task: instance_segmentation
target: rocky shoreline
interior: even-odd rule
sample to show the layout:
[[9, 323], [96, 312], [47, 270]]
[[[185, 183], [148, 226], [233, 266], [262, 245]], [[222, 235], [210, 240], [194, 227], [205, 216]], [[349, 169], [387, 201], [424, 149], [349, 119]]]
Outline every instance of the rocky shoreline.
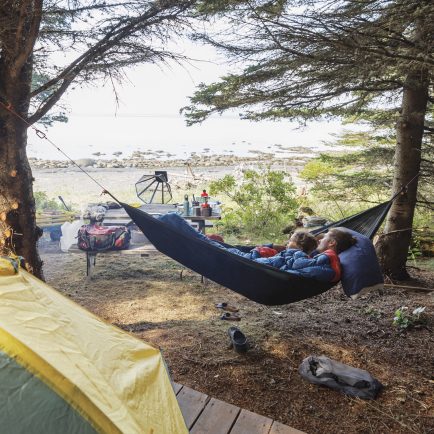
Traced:
[[50, 198], [56, 198], [60, 195], [73, 209], [81, 209], [83, 204], [101, 201], [101, 189], [91, 178], [95, 178], [106, 189], [127, 202], [134, 203], [138, 201], [136, 193], [135, 185], [144, 173], [151, 173], [155, 170], [164, 170], [168, 172], [170, 185], [175, 196], [175, 201], [180, 199], [184, 193], [198, 192], [207, 187], [210, 181], [221, 178], [228, 174], [241, 178], [243, 169], [248, 168], [259, 168], [267, 165], [274, 170], [281, 170], [289, 174], [297, 187], [304, 184], [298, 177], [299, 171], [303, 168], [307, 161], [318, 154], [312, 150], [303, 148], [282, 156], [277, 153], [253, 152], [251, 156], [215, 155], [209, 153], [191, 154], [187, 159], [177, 158], [170, 158], [165, 155], [157, 156], [151, 153], [135, 151], [130, 157], [105, 159], [103, 156], [96, 158], [75, 159], [75, 163], [91, 175], [91, 177], [86, 176], [71, 161], [63, 160], [46, 160], [34, 158], [29, 158], [35, 180], [34, 185], [34, 191], [43, 192]]
[[[304, 165], [306, 161], [318, 155], [316, 152], [309, 148], [291, 148], [291, 153], [294, 156], [280, 156], [275, 153], [270, 153], [258, 151], [253, 151], [251, 156], [239, 156], [223, 154], [221, 155], [212, 155], [192, 153], [187, 159], [166, 159], [162, 156], [139, 151], [133, 152], [131, 156], [123, 158], [118, 157], [109, 159], [93, 158], [86, 158], [74, 160], [80, 167], [89, 167], [97, 169], [148, 168], [152, 168], [157, 165], [167, 167], [181, 167], [187, 165], [194, 167], [236, 166], [241, 163], [254, 164], [287, 165], [297, 166]], [[65, 160], [47, 160], [36, 158], [29, 158], [30, 166], [35, 169], [61, 169], [75, 166], [71, 161]]]

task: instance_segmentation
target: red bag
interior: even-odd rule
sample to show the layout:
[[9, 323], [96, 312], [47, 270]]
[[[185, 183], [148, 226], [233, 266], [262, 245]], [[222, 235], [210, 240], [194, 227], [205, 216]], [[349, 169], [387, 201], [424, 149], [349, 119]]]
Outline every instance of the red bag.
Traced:
[[89, 225], [82, 225], [78, 232], [78, 239], [77, 244], [79, 249], [86, 251], [94, 251], [117, 250], [127, 249], [129, 247], [131, 236], [130, 230], [124, 226], [111, 226]]

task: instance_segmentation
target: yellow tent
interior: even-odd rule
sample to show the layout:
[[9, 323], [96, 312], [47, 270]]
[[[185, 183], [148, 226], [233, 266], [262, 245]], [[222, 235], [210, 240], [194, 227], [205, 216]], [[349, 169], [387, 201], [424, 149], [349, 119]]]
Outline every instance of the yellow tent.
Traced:
[[0, 276], [0, 420], [1, 432], [8, 433], [62, 434], [73, 433], [151, 433], [155, 434], [188, 433], [170, 382], [162, 356], [159, 350], [104, 322], [25, 271], [21, 270], [13, 275]]

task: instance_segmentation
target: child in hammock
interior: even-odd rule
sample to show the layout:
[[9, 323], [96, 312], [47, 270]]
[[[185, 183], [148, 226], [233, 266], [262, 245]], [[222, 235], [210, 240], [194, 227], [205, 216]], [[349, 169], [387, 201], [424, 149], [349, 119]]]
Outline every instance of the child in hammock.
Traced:
[[[252, 258], [254, 254], [252, 251], [247, 254], [252, 259], [257, 262], [265, 264], [299, 276], [310, 277], [321, 281], [332, 282], [336, 282], [340, 280], [341, 271], [339, 259], [337, 255], [350, 247], [356, 243], [356, 239], [348, 232], [343, 228], [333, 228], [320, 240], [316, 249], [317, 254], [313, 257], [309, 257], [315, 247], [308, 247], [307, 240], [314, 236], [306, 232], [296, 232], [290, 239], [286, 249], [274, 256], [270, 257], [262, 257]], [[205, 235], [198, 232], [189, 225], [178, 214], [172, 213], [160, 217], [159, 219], [181, 232], [193, 237], [202, 239], [204, 241], [222, 249], [244, 256], [246, 253], [234, 248], [227, 248], [218, 242], [208, 238]], [[312, 241], [312, 245], [317, 243]]]
[[299, 231], [292, 234], [285, 248], [271, 257], [261, 257], [258, 256], [251, 258], [258, 262], [272, 266], [272, 267], [282, 269], [285, 265], [290, 263], [296, 255], [297, 256], [301, 255], [304, 257], [308, 257], [316, 248], [318, 243], [314, 235], [306, 231]]
[[294, 233], [290, 238], [285, 248], [283, 245], [279, 250], [272, 245], [273, 244], [258, 246], [248, 252], [244, 252], [236, 248], [227, 248], [228, 251], [249, 259], [257, 260], [263, 258], [265, 263], [274, 267], [279, 268], [284, 265], [284, 258], [290, 255], [292, 256], [295, 252], [301, 251], [308, 255], [317, 247], [317, 241], [315, 236], [305, 231], [300, 231]]
[[[255, 259], [255, 261], [275, 267], [280, 269], [280, 270], [326, 282], [338, 282], [341, 277], [341, 269], [338, 254], [347, 249], [356, 243], [356, 239], [348, 232], [343, 228], [332, 228], [326, 234], [313, 249], [309, 253], [315, 255], [311, 258], [308, 253], [302, 250], [294, 250], [291, 246], [297, 245], [294, 240], [287, 244], [289, 248], [272, 258], [263, 258]], [[311, 237], [313, 235], [307, 234]]]

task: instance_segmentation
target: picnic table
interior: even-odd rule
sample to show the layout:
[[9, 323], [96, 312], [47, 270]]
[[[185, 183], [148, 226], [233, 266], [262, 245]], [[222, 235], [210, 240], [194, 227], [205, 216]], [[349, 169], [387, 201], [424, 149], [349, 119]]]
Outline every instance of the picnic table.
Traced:
[[198, 231], [204, 233], [206, 232], [206, 228], [208, 227], [212, 227], [213, 226], [212, 222], [211, 224], [206, 224], [211, 221], [218, 220], [222, 219], [220, 215], [212, 215], [210, 216], [181, 216], [186, 220], [190, 220], [193, 224], [197, 224], [198, 226]]
[[[132, 220], [123, 208], [118, 209], [108, 209], [103, 220], [104, 225], [124, 225], [128, 227], [135, 226]], [[187, 216], [181, 215], [181, 217], [197, 225], [200, 232], [205, 233], [207, 227], [211, 227], [214, 225], [210, 222], [221, 219], [221, 215], [201, 216], [191, 215]], [[173, 204], [146, 204], [137, 208], [157, 217], [167, 213], [176, 211], [176, 206]]]
[[76, 244], [72, 246], [68, 251], [70, 253], [85, 253], [86, 257], [86, 277], [91, 280], [96, 264], [96, 258], [98, 254], [111, 255], [139, 255], [142, 257], [148, 257], [152, 254], [159, 253], [152, 244], [148, 243], [143, 245], [136, 245], [132, 244], [128, 249], [122, 250], [108, 250], [99, 252], [95, 251], [84, 251], [79, 249]]
[[[129, 248], [124, 250], [107, 250], [98, 252], [96, 251], [86, 252], [78, 249], [77, 245], [73, 245], [68, 251], [71, 253], [86, 253], [86, 277], [91, 280], [96, 264], [96, 258], [98, 254], [111, 255], [139, 255], [142, 257], [149, 257], [150, 255], [158, 253], [157, 249], [153, 246], [136, 226], [132, 220], [123, 208], [118, 209], [110, 209], [106, 212], [103, 223], [106, 226], [114, 226], [122, 225], [128, 227], [132, 233], [132, 239]], [[147, 204], [138, 208], [156, 217], [176, 210], [175, 205], [171, 204]], [[200, 216], [181, 216], [186, 220], [190, 221], [198, 226], [197, 228], [200, 232], [205, 233], [207, 227], [211, 226], [208, 221], [218, 220], [222, 219], [220, 215], [215, 215], [206, 217]]]

